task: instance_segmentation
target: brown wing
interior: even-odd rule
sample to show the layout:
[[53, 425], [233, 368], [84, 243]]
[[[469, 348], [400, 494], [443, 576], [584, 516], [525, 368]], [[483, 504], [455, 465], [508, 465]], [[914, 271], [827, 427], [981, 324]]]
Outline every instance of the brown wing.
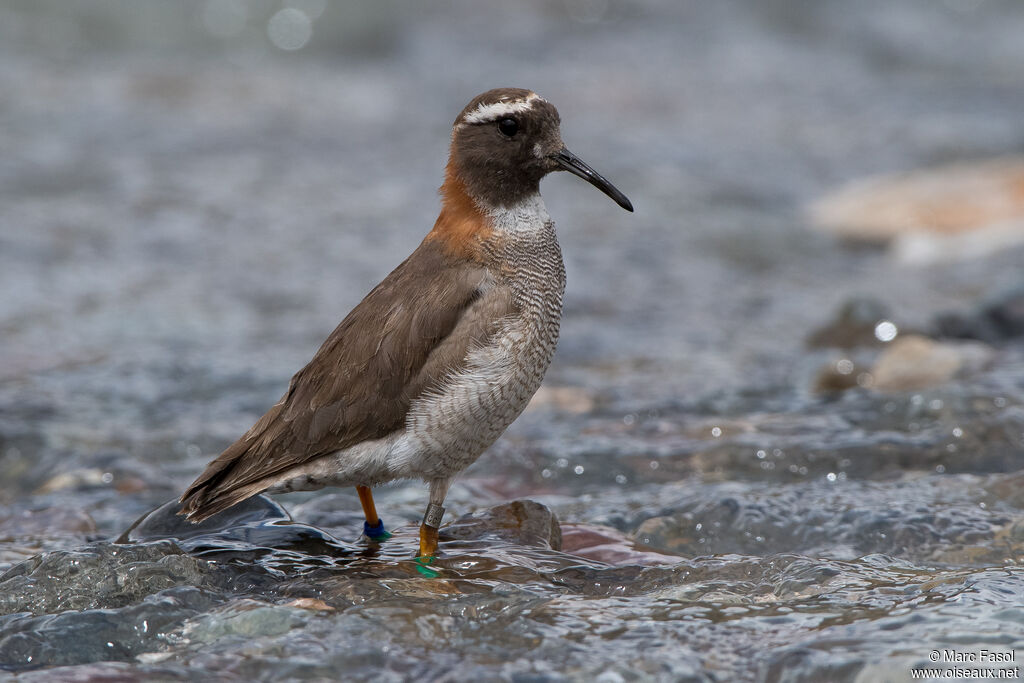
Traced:
[[294, 376], [286, 393], [249, 431], [211, 463], [182, 496], [182, 513], [198, 522], [266, 488], [290, 468], [368, 439], [381, 438], [403, 427], [411, 400], [436, 385], [461, 366], [471, 345], [484, 342], [515, 309], [507, 289], [494, 283], [484, 266], [453, 256], [433, 241], [427, 240], [358, 304], [326, 340], [309, 364]]

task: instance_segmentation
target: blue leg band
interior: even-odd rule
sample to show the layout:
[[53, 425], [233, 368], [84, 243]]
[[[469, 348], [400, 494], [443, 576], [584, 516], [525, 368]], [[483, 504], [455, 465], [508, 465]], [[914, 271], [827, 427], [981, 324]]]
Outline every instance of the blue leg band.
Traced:
[[391, 534], [386, 531], [382, 520], [378, 520], [377, 525], [371, 526], [368, 521], [364, 521], [363, 533], [368, 539], [375, 541], [381, 541], [390, 538]]

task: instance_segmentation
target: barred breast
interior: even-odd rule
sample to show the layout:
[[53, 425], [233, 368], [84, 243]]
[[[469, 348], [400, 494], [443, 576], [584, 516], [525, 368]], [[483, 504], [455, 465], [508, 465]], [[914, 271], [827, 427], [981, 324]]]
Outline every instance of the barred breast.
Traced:
[[496, 238], [484, 246], [497, 287], [508, 287], [519, 314], [506, 319], [487, 344], [470, 351], [464, 369], [452, 376], [442, 387], [416, 400], [410, 408], [404, 437], [396, 443], [392, 463], [395, 477], [448, 478], [468, 466], [505, 431], [524, 409], [540, 386], [557, 346], [565, 281], [565, 272], [561, 252], [553, 226], [539, 197], [514, 209], [492, 212]]

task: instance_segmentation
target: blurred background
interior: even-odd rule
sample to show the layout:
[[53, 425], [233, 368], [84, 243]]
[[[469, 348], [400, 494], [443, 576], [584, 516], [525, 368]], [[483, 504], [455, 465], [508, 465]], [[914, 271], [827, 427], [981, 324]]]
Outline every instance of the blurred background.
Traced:
[[[546, 179], [541, 189], [560, 236], [569, 278], [560, 346], [541, 392], [521, 419], [456, 485], [449, 500], [451, 518], [524, 496], [538, 500], [594, 536], [575, 547], [596, 563], [644, 565], [655, 551], [677, 561], [699, 556], [748, 557], [734, 583], [703, 589], [677, 573], [659, 586], [717, 616], [683, 616], [673, 626], [652, 611], [665, 594], [623, 606], [600, 604], [628, 629], [617, 647], [596, 631], [568, 656], [557, 619], [538, 650], [511, 645], [506, 658], [550, 674], [553, 660], [584, 677], [623, 666], [655, 676], [775, 676], [793, 670], [814, 679], [904, 674], [943, 628], [961, 635], [967, 648], [998, 632], [1008, 648], [1024, 637], [992, 594], [1019, 596], [1024, 447], [1024, 5], [1014, 0], [720, 0], [532, 0], [514, 3], [296, 0], [86, 1], [4, 0], [0, 16], [0, 569], [118, 535], [140, 514], [172, 498], [276, 400], [342, 317], [419, 243], [434, 222], [452, 120], [473, 95], [499, 85], [534, 89], [559, 107], [566, 145], [629, 195], [637, 211], [630, 215], [568, 173]], [[330, 490], [282, 498], [296, 517], [353, 541], [359, 530], [355, 494]], [[922, 596], [924, 575], [954, 592], [921, 600], [930, 607], [890, 645], [893, 623], [857, 612], [865, 598], [848, 587], [876, 582], [883, 611], [912, 609], [891, 594]], [[767, 593], [798, 612], [818, 589], [829, 606], [809, 620], [750, 612], [720, 627], [723, 589], [739, 605]], [[407, 482], [381, 491], [378, 505], [394, 526], [417, 521], [426, 495], [421, 482]], [[451, 638], [468, 673], [505, 675], [457, 625]], [[213, 652], [235, 667], [237, 652], [213, 636], [204, 645], [170, 651], [166, 674], [187, 676], [186, 656]], [[145, 639], [115, 658], [98, 649], [34, 660], [75, 665], [136, 657], [157, 647]], [[646, 670], [627, 641], [634, 628], [649, 632], [666, 669]], [[0, 654], [27, 653], [17, 626], [0, 621]], [[739, 655], [753, 642], [762, 650], [765, 622], [778, 630], [781, 654]], [[226, 598], [168, 620], [168, 633], [231, 602]], [[39, 595], [8, 586], [7, 612], [32, 609]], [[797, 578], [751, 567], [789, 567], [796, 556], [810, 563]], [[817, 628], [841, 623], [842, 653]], [[265, 652], [261, 672], [295, 672]], [[709, 654], [723, 632], [737, 649]], [[434, 618], [435, 605], [407, 619]]]

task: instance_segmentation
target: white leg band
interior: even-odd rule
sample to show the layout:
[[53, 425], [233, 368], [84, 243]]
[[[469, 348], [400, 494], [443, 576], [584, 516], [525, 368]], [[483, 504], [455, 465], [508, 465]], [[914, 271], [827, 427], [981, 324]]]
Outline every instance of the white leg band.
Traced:
[[442, 506], [434, 503], [429, 503], [427, 507], [423, 520], [423, 524], [429, 527], [435, 528], [435, 529], [439, 527], [446, 509]]

